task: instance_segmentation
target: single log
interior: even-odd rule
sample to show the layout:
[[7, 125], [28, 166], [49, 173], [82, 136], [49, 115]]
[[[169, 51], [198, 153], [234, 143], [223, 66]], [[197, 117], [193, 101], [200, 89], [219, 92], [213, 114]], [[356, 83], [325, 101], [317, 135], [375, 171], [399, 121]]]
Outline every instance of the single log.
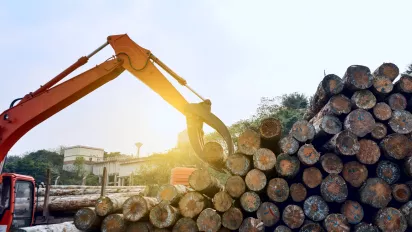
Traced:
[[225, 154], [222, 146], [217, 142], [208, 142], [206, 143], [205, 143], [203, 151], [204, 157], [199, 157], [204, 161], [216, 167], [222, 168], [224, 167], [224, 163], [226, 159], [226, 155]]
[[325, 106], [318, 114], [319, 115], [336, 115], [336, 116], [349, 114], [352, 109], [352, 104], [350, 99], [344, 95], [342, 94], [337, 94], [339, 95], [332, 96], [329, 101]]
[[173, 232], [197, 232], [199, 231], [196, 223], [192, 218], [182, 217], [184, 218], [180, 218], [173, 227]]
[[251, 161], [244, 155], [239, 153], [235, 153], [227, 158], [226, 163], [226, 168], [234, 175], [245, 176], [251, 168]]
[[153, 207], [150, 211], [149, 217], [150, 221], [155, 227], [160, 228], [165, 228], [172, 227], [177, 221], [180, 217], [180, 213], [179, 213], [178, 209], [170, 205], [166, 202], [162, 202], [157, 205]]
[[402, 232], [406, 231], [407, 227], [407, 222], [405, 216], [397, 209], [392, 207], [388, 207], [386, 208], [380, 209], [377, 214], [375, 221], [375, 223], [381, 231]]
[[214, 209], [210, 208], [205, 208], [199, 215], [196, 221], [199, 231], [216, 232], [220, 229], [221, 225], [221, 216]]
[[304, 185], [300, 183], [293, 183], [290, 187], [290, 195], [293, 201], [298, 202], [300, 202], [306, 199], [307, 193], [307, 191]]
[[256, 212], [261, 203], [261, 200], [258, 194], [254, 192], [250, 191], [243, 193], [240, 199], [240, 203], [243, 209], [248, 212]]
[[95, 211], [94, 208], [88, 207], [84, 207], [86, 208], [79, 209], [74, 216], [74, 224], [77, 229], [84, 231], [98, 231], [100, 228], [103, 218], [98, 216]]
[[81, 230], [78, 230], [75, 226], [73, 222], [65, 222], [57, 224], [40, 225], [28, 227], [22, 227], [17, 229], [11, 230], [14, 232], [35, 232], [54, 231], [74, 232], [81, 232]]
[[262, 120], [261, 120], [259, 129], [260, 137], [265, 140], [272, 141], [278, 141], [280, 138], [282, 134], [282, 126], [280, 120], [279, 120], [275, 118], [266, 118]]
[[[101, 190], [101, 189], [94, 188], [90, 189], [85, 188], [81, 189], [65, 189], [51, 188], [49, 192], [50, 196], [64, 196], [66, 197], [70, 195], [81, 195], [96, 194], [100, 194]], [[144, 186], [132, 188], [121, 188], [127, 186], [118, 186], [118, 188], [112, 188], [106, 189], [106, 194], [119, 193], [139, 192], [143, 192], [143, 191], [145, 187]], [[45, 195], [45, 188], [39, 188], [37, 194], [37, 188], [36, 190], [37, 196], [40, 197], [44, 197]], [[106, 186], [109, 187], [114, 187], [112, 186]]]
[[385, 156], [392, 159], [399, 160], [403, 159], [411, 153], [412, 147], [411, 140], [408, 139], [405, 135], [401, 134], [394, 133], [387, 136], [381, 141], [379, 145], [381, 148]]
[[300, 167], [300, 162], [296, 156], [293, 156], [285, 154], [280, 154], [277, 158], [275, 168], [276, 168], [276, 172], [281, 176], [287, 178], [294, 178], [299, 171]]
[[395, 84], [395, 90], [399, 92], [406, 93], [412, 93], [412, 76], [407, 74], [402, 74], [400, 78]]
[[258, 209], [256, 214], [258, 219], [259, 219], [263, 222], [264, 226], [269, 227], [274, 225], [279, 221], [280, 217], [280, 212], [278, 208], [274, 203], [270, 202], [263, 202]]
[[408, 202], [401, 206], [400, 210], [405, 217], [409, 226], [412, 227], [412, 201], [408, 201]]
[[101, 227], [101, 231], [104, 232], [126, 231], [126, 224], [124, 218], [122, 214], [111, 214], [107, 216], [106, 216], [103, 221]]
[[143, 222], [131, 222], [127, 223], [127, 225], [126, 232], [150, 232], [154, 231], [154, 227], [150, 222], [146, 222], [147, 221]]
[[394, 110], [391, 118], [388, 123], [391, 129], [395, 132], [401, 134], [408, 134], [412, 132], [412, 115], [409, 111], [403, 110]]
[[405, 110], [407, 106], [407, 100], [403, 94], [399, 93], [394, 93], [390, 95], [387, 100], [388, 105], [390, 106], [392, 110]]
[[227, 180], [225, 185], [225, 189], [230, 196], [234, 198], [239, 198], [246, 190], [246, 185], [243, 179], [239, 176], [230, 176]]
[[346, 218], [349, 224], [357, 224], [361, 222], [364, 216], [364, 213], [363, 208], [359, 202], [355, 201], [348, 200], [342, 205], [341, 210], [341, 212]]
[[341, 203], [345, 201], [348, 195], [348, 189], [345, 181], [342, 177], [337, 174], [330, 174], [322, 181], [320, 189], [322, 197], [323, 197], [326, 202], [334, 202]]
[[172, 232], [168, 229], [164, 228], [157, 228], [155, 226], [153, 232]]
[[407, 177], [412, 177], [412, 156], [408, 156], [405, 160], [403, 165], [405, 173], [409, 176]]
[[262, 171], [269, 171], [273, 169], [276, 163], [276, 157], [274, 153], [270, 150], [266, 148], [259, 148], [253, 156], [253, 158], [254, 168], [258, 169]]
[[183, 217], [195, 218], [198, 214], [199, 215], [202, 210], [210, 206], [210, 204], [211, 204], [207, 198], [206, 198], [201, 194], [197, 192], [188, 192], [183, 196], [179, 202], [179, 208], [180, 212]]
[[347, 220], [345, 216], [341, 214], [330, 214], [325, 218], [324, 222], [324, 226], [326, 229], [326, 230], [331, 232], [334, 231], [344, 232], [348, 232], [350, 231], [350, 227]]
[[330, 174], [338, 174], [342, 171], [343, 167], [343, 165], [342, 161], [338, 155], [331, 153], [327, 153], [323, 155], [322, 155], [320, 159], [321, 160], [321, 164], [324, 171]]
[[240, 153], [247, 155], [253, 155], [256, 151], [256, 150], [260, 148], [261, 144], [261, 141], [259, 133], [251, 129], [247, 129], [242, 133], [241, 133], [238, 139], [238, 149]]
[[243, 215], [242, 211], [238, 208], [234, 207], [231, 207], [228, 211], [224, 212], [222, 216], [222, 225], [226, 228], [230, 230], [238, 230], [243, 220]]
[[358, 188], [359, 187], [365, 182], [368, 177], [368, 171], [365, 165], [362, 164], [356, 161], [351, 161], [346, 163], [345, 162], [342, 174], [343, 178], [351, 185], [354, 187]]
[[340, 120], [336, 116], [330, 115], [325, 115], [321, 117], [314, 117], [312, 123], [315, 129], [315, 138], [321, 138], [334, 135], [338, 133], [342, 130], [342, 124]]
[[[101, 186], [95, 186], [77, 185], [51, 185], [50, 188], [53, 189], [96, 189], [101, 190]], [[146, 187], [144, 186], [106, 186], [107, 189], [143, 189]], [[41, 188], [39, 189], [43, 189], [45, 188]], [[100, 191], [99, 192], [100, 194]]]
[[157, 198], [158, 202], [165, 201], [169, 202], [172, 205], [177, 205], [182, 196], [186, 193], [187, 193], [188, 189], [183, 185], [176, 185], [167, 184], [160, 186], [160, 187], [157, 194]]
[[317, 222], [322, 220], [326, 218], [326, 217], [329, 213], [329, 209], [328, 204], [324, 201], [322, 197], [317, 195], [312, 195], [305, 200], [303, 207], [305, 215], [312, 220]]
[[348, 114], [348, 115], [345, 119], [344, 124], [344, 128], [359, 137], [363, 137], [369, 133], [374, 129], [375, 125], [375, 120], [372, 115], [372, 114], [365, 110], [361, 109], [357, 109]]
[[196, 169], [189, 177], [189, 183], [190, 185], [193, 189], [210, 197], [213, 197], [215, 194], [223, 189], [223, 187], [220, 183], [218, 179], [211, 175], [207, 170], [203, 169]]
[[383, 102], [378, 102], [373, 108], [373, 113], [376, 119], [380, 120], [381, 121], [385, 121], [390, 119], [392, 115], [392, 110], [389, 105]]
[[357, 65], [353, 65], [348, 67], [342, 79], [343, 79], [344, 84], [347, 89], [354, 91], [365, 89], [367, 89], [372, 86], [373, 82], [373, 77], [369, 68], [365, 66]]
[[299, 231], [300, 232], [324, 232], [324, 230], [321, 225], [317, 223], [311, 223], [313, 222], [306, 224], [303, 225]]
[[377, 100], [375, 96], [371, 91], [367, 90], [359, 90], [354, 93], [351, 98], [352, 106], [356, 108], [361, 109], [368, 110], [373, 108], [376, 104], [376, 100]]
[[225, 191], [221, 191], [217, 193], [214, 195], [213, 200], [214, 209], [215, 209], [220, 212], [224, 212], [228, 210], [232, 206], [233, 200], [229, 194]]
[[291, 136], [289, 135], [287, 136], [286, 136], [279, 141], [279, 145], [283, 153], [291, 155], [295, 154], [298, 151], [299, 147], [299, 142]]
[[376, 170], [376, 175], [380, 178], [387, 182], [389, 185], [393, 184], [399, 180], [401, 173], [401, 171], [399, 165], [395, 163], [388, 160], [383, 160], [379, 162], [377, 167]]
[[249, 217], [244, 219], [240, 227], [239, 228], [239, 232], [263, 232], [265, 231], [264, 228], [263, 222], [262, 222], [258, 219], [251, 217]]
[[365, 182], [367, 183], [363, 185], [360, 190], [360, 201], [364, 204], [366, 204], [376, 208], [382, 208], [386, 207], [391, 200], [392, 199], [390, 186], [385, 181], [380, 178], [370, 178]]
[[285, 207], [282, 215], [282, 219], [283, 221], [289, 228], [294, 229], [301, 227], [303, 224], [305, 217], [304, 213], [301, 207], [297, 205], [289, 205]]
[[248, 189], [252, 191], [258, 192], [262, 190], [266, 186], [267, 182], [267, 180], [266, 176], [263, 172], [258, 169], [251, 169], [253, 170], [249, 171], [245, 178], [245, 182]]
[[313, 145], [311, 144], [305, 144], [301, 146], [298, 152], [298, 157], [301, 162], [305, 165], [309, 165], [309, 166], [314, 164], [319, 160], [320, 156], [320, 155]]
[[278, 225], [274, 231], [275, 232], [292, 232], [292, 230], [288, 227], [283, 225], [279, 225], [279, 227]]
[[338, 76], [333, 74], [329, 74], [328, 76], [327, 74], [319, 84], [310, 104], [309, 108], [304, 117], [305, 120], [308, 120], [318, 113], [322, 108], [328, 101], [331, 96], [338, 94], [342, 91], [344, 86], [343, 83], [342, 79]]
[[405, 184], [394, 184], [392, 187], [392, 195], [395, 200], [403, 203], [408, 202], [411, 196], [411, 189]]
[[270, 199], [275, 202], [285, 202], [289, 195], [289, 186], [285, 179], [279, 178], [274, 178], [269, 181], [267, 189], [267, 194]]
[[321, 184], [323, 179], [322, 174], [318, 168], [314, 167], [309, 167], [311, 168], [307, 168], [303, 171], [303, 175], [302, 177], [303, 181], [307, 187], [311, 188], [315, 188]]
[[387, 134], [387, 128], [384, 124], [380, 123], [375, 123], [375, 127], [372, 131], [371, 134], [372, 138], [379, 140], [383, 139]]
[[378, 227], [372, 224], [368, 224], [364, 222], [362, 222], [358, 224], [354, 227], [354, 232], [379, 232], [381, 231], [377, 228]]
[[313, 125], [307, 121], [305, 120], [300, 120], [296, 122], [295, 122], [292, 127], [290, 133], [297, 141], [301, 142], [305, 142], [314, 138], [315, 133], [315, 129]]
[[382, 76], [378, 76], [374, 78], [373, 83], [372, 92], [376, 95], [381, 98], [383, 98], [393, 90], [394, 86], [392, 82], [389, 78]]
[[359, 151], [360, 147], [360, 145], [357, 136], [349, 130], [345, 130], [333, 136], [324, 146], [323, 149], [327, 151], [331, 151], [341, 155], [348, 156], [354, 155]]
[[379, 76], [383, 76], [388, 78], [393, 82], [399, 74], [399, 69], [395, 64], [391, 63], [384, 63], [378, 67], [373, 73], [373, 74], [375, 77]]
[[96, 202], [95, 207], [96, 214], [103, 217], [104, 216], [115, 213], [121, 213], [124, 202], [130, 197], [117, 197], [119, 198], [100, 197]]
[[139, 221], [140, 219], [148, 217], [150, 211], [158, 202], [156, 198], [147, 197], [139, 196], [132, 196], [125, 201], [123, 205], [123, 215], [125, 219], [126, 220], [134, 222]]

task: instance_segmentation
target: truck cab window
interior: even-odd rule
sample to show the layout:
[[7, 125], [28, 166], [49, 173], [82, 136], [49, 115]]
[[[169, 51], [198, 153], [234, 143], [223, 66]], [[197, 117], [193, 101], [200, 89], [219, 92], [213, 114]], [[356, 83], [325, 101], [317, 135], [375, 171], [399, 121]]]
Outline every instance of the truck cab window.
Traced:
[[13, 222], [12, 223], [12, 227], [16, 228], [21, 227], [30, 226], [32, 218], [33, 208], [33, 185], [31, 182], [25, 181], [16, 181], [15, 188], [15, 206]]

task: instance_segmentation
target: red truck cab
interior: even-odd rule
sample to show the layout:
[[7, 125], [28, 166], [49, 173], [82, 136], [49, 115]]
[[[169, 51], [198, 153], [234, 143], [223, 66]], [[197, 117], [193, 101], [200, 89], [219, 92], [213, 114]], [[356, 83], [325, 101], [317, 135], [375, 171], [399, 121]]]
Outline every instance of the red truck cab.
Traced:
[[12, 173], [2, 173], [0, 181], [0, 232], [11, 231], [9, 229], [32, 226], [34, 222], [35, 204], [35, 181], [33, 177]]

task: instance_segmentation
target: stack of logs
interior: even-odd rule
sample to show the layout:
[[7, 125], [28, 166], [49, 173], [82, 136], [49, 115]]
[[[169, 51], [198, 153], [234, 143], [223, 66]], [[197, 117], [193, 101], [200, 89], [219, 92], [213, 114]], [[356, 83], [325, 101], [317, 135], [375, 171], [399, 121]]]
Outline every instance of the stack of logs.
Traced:
[[412, 203], [411, 199], [412, 173], [412, 77], [403, 74], [395, 81], [399, 74], [398, 66], [385, 62], [372, 73], [368, 67], [357, 65], [349, 66], [342, 78], [333, 74], [326, 75], [320, 83], [304, 119], [296, 122], [287, 136], [281, 134], [281, 122], [273, 117], [260, 121], [260, 127], [247, 129], [238, 137], [237, 152], [227, 158], [220, 144], [213, 142], [205, 144], [205, 159], [217, 166], [223, 166], [233, 174], [222, 184], [206, 170], [200, 169], [193, 172], [189, 179], [190, 187], [167, 185], [161, 187], [156, 198], [137, 196], [118, 198], [105, 197], [98, 200], [94, 208], [85, 208], [78, 211], [74, 221], [77, 228], [84, 231], [206, 231], [210, 232], [223, 231], [274, 231], [278, 232], [295, 231], [344, 231], [368, 232], [373, 231], [412, 231]]

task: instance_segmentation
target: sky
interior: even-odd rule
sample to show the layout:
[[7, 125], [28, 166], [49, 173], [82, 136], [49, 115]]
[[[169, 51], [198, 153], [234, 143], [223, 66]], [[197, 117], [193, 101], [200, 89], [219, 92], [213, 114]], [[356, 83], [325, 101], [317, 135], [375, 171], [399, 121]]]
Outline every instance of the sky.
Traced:
[[[356, 64], [368, 66], [373, 71], [384, 62], [394, 62], [402, 71], [412, 62], [410, 21], [411, 1], [345, 1], [253, 1], [234, 0], [184, 1], [151, 1], [147, 0], [111, 1], [58, 1], [45, 0], [41, 1], [0, 1], [0, 62], [2, 70], [0, 89], [0, 106], [4, 112], [13, 100], [35, 90], [83, 56], [88, 54], [104, 43], [108, 35], [127, 34], [139, 45], [149, 50], [173, 70], [186, 79], [189, 85], [204, 97], [212, 101], [212, 111], [228, 126], [237, 121], [253, 115], [262, 97], [275, 97], [286, 93], [299, 92], [311, 96], [326, 72], [342, 77], [347, 67]], [[109, 152], [136, 153], [135, 142], [142, 142], [141, 156], [163, 151], [176, 146], [177, 134], [186, 128], [185, 117], [132, 75], [125, 72], [120, 76], [71, 105], [37, 126], [20, 139], [10, 151], [8, 155], [18, 155], [40, 149], [51, 149], [61, 146], [83, 145], [103, 148]], [[113, 48], [108, 46], [64, 80], [79, 74], [101, 63], [114, 54]], [[198, 98], [167, 75], [176, 88], [191, 102], [200, 102]]]

